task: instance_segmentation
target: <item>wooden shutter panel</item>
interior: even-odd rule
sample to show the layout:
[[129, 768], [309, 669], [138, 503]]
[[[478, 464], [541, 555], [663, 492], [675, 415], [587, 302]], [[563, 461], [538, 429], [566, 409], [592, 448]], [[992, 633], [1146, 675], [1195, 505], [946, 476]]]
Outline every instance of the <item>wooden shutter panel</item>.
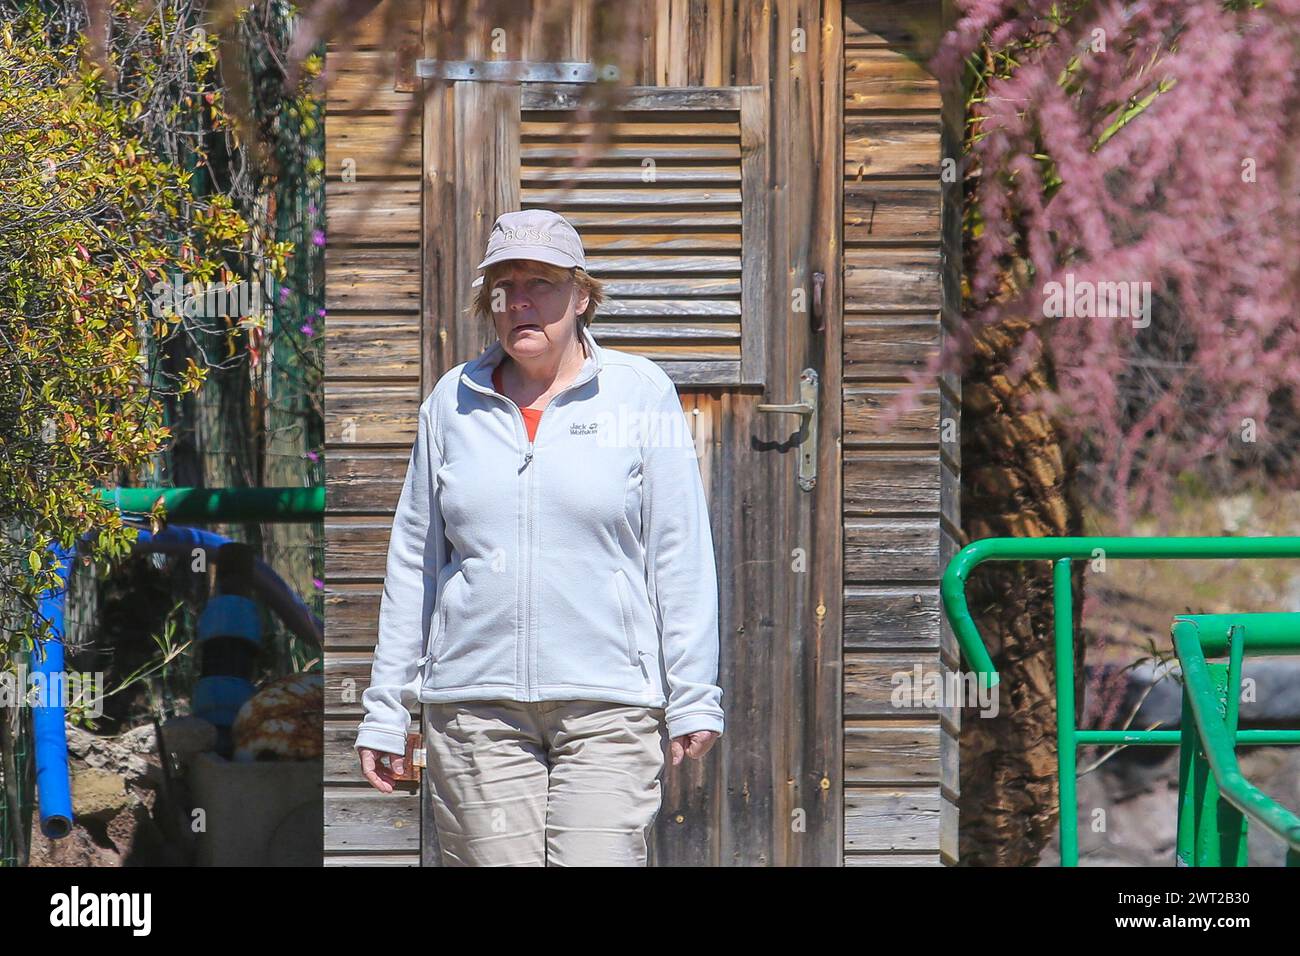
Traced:
[[763, 330], [767, 315], [767, 222], [766, 101], [761, 87], [631, 87], [607, 143], [588, 167], [578, 170], [574, 164], [579, 142], [591, 134], [591, 122], [569, 128], [582, 95], [571, 86], [523, 84], [519, 95], [518, 184], [519, 208], [553, 208], [572, 222], [582, 235], [590, 272], [605, 284], [608, 296], [595, 318], [593, 330], [600, 343], [653, 358], [680, 385], [763, 384]]

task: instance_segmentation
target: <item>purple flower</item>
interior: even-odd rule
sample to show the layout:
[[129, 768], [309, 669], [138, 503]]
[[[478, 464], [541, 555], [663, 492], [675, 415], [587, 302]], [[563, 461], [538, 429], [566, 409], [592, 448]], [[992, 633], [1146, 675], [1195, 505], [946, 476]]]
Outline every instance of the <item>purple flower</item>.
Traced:
[[318, 229], [313, 231], [312, 238], [312, 243], [317, 246], [324, 246], [326, 241], [324, 232]]

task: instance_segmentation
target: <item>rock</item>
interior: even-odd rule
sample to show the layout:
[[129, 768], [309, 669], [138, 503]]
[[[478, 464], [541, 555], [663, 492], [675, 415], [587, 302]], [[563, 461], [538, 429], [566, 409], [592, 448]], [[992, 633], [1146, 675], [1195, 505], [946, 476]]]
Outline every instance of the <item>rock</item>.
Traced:
[[190, 715], [171, 718], [163, 724], [162, 732], [165, 745], [169, 751], [183, 759], [193, 754], [214, 749], [217, 741], [217, 727], [209, 721], [197, 716]]
[[179, 853], [167, 846], [151, 815], [158, 798], [156, 787], [162, 777], [155, 750], [155, 734], [152, 725], [140, 726], [115, 737], [96, 735], [73, 725], [67, 727], [70, 784], [74, 819], [72, 832], [65, 838], [49, 841], [40, 831], [38, 813], [32, 819], [30, 866], [107, 867], [130, 865], [176, 865], [184, 862]]
[[149, 787], [156, 778], [157, 762], [153, 728], [149, 725], [133, 729], [116, 737], [97, 735], [70, 724], [67, 728], [69, 760], [89, 768], [102, 770], [122, 776], [128, 781], [145, 781]]
[[[1292, 658], [1260, 658], [1245, 658], [1243, 665], [1243, 682], [1250, 698], [1239, 703], [1239, 720], [1242, 727], [1254, 724], [1288, 727], [1300, 726], [1300, 660]], [[1144, 661], [1121, 678], [1127, 682], [1120, 714], [1126, 716], [1138, 707], [1132, 726], [1140, 730], [1158, 724], [1162, 729], [1179, 729], [1181, 720], [1182, 691], [1176, 660], [1171, 666]], [[1112, 681], [1116, 679], [1113, 665], [1103, 665], [1098, 672], [1091, 667], [1089, 680]]]
[[109, 771], [86, 767], [74, 768], [70, 776], [72, 803], [74, 819], [99, 818], [106, 821], [123, 810], [139, 803], [138, 797], [128, 791], [122, 777]]
[[1219, 515], [1222, 528], [1222, 535], [1235, 535], [1242, 531], [1243, 526], [1248, 526], [1254, 517], [1254, 501], [1250, 495], [1244, 494], [1219, 498], [1215, 503]]

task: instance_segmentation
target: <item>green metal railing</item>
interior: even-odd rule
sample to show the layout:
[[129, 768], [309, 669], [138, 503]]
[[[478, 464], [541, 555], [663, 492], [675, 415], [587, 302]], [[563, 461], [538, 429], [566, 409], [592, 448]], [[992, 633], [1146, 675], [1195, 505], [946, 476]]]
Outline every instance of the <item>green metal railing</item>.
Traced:
[[[940, 585], [945, 612], [967, 661], [990, 689], [1000, 678], [969, 612], [965, 591], [966, 580], [975, 567], [987, 560], [1052, 560], [1053, 582], [1061, 863], [1066, 866], [1078, 866], [1077, 749], [1087, 745], [1176, 745], [1180, 747], [1180, 787], [1177, 863], [1190, 866], [1246, 864], [1246, 820], [1250, 818], [1287, 844], [1287, 866], [1300, 866], [1300, 817], [1267, 796], [1243, 776], [1236, 761], [1235, 745], [1300, 745], [1300, 730], [1237, 730], [1237, 717], [1242, 661], [1246, 654], [1300, 654], [1300, 614], [1179, 615], [1170, 628], [1183, 676], [1183, 709], [1180, 730], [1082, 730], [1075, 727], [1073, 600], [1070, 565], [1073, 560], [1300, 558], [1300, 537], [1215, 538], [1211, 537], [1134, 538], [1102, 537], [1061, 537], [1053, 538], [990, 538], [971, 543], [951, 559]], [[1208, 663], [1206, 656], [1228, 656], [1228, 663]]]
[[324, 518], [327, 491], [324, 486], [309, 487], [203, 488], [184, 487], [100, 488], [95, 489], [103, 502], [124, 512], [147, 514], [161, 496], [169, 520], [241, 522], [307, 522]]

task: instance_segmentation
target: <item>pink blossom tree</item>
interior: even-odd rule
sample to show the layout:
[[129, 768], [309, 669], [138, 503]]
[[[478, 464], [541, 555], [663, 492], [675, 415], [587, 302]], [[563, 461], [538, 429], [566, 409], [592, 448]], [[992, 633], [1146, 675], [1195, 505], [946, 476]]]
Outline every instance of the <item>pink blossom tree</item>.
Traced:
[[[1300, 439], [1300, 362], [1296, 302], [1300, 229], [1300, 1], [1148, 0], [1128, 3], [1033, 0], [955, 0], [959, 18], [931, 65], [966, 96], [963, 324], [917, 387], [945, 364], [963, 371], [963, 526], [968, 536], [1080, 534], [1082, 495], [1107, 509], [1124, 529], [1142, 511], [1165, 512], [1176, 477], [1189, 470], [1294, 486]], [[1056, 781], [1050, 571], [1037, 563], [981, 569], [969, 588], [979, 627], [990, 641], [1008, 696], [996, 719], [962, 720], [960, 854], [964, 864], [1032, 865], [1055, 828]], [[1077, 642], [1076, 674], [1083, 677], [1084, 641]], [[1082, 576], [1075, 575], [1076, 615], [1082, 604]]]
[[1300, 215], [1300, 0], [1247, 4], [1208, 0], [1060, 3], [1049, 0], [957, 0], [960, 17], [932, 64], [949, 83], [979, 75], [967, 140], [967, 335], [955, 340], [949, 362], [969, 353], [971, 335], [1014, 314], [1033, 326], [1021, 340], [1012, 371], [1024, 370], [1045, 349], [1056, 368], [1056, 387], [1037, 397], [1083, 454], [1089, 491], [1113, 506], [1122, 526], [1136, 510], [1165, 505], [1174, 476], [1220, 455], [1257, 460], [1266, 454], [1286, 454], [1287, 426], [1300, 410], [1300, 324], [1297, 320]]

